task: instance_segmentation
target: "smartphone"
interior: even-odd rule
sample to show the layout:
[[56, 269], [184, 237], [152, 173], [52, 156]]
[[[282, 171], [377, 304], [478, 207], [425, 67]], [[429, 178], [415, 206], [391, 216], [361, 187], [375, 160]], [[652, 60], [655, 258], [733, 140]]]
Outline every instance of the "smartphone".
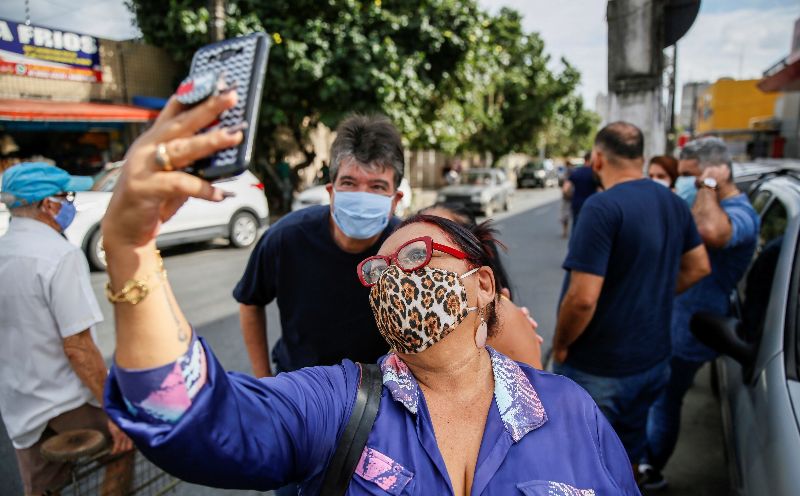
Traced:
[[193, 56], [188, 82], [193, 78], [206, 79], [211, 75], [218, 78], [228, 87], [233, 86], [238, 94], [238, 101], [236, 106], [223, 112], [214, 126], [230, 127], [245, 124], [243, 140], [237, 147], [221, 150], [212, 156], [198, 161], [185, 171], [208, 180], [213, 180], [238, 175], [246, 170], [251, 160], [257, 127], [270, 44], [269, 39], [264, 33], [254, 33], [248, 35], [218, 42], [201, 47]]

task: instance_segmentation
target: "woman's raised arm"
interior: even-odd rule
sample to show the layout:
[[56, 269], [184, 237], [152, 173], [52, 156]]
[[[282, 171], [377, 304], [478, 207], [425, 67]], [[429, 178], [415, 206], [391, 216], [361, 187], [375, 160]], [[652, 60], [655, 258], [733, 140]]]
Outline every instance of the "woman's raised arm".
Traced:
[[[230, 91], [212, 97], [187, 111], [173, 96], [150, 129], [136, 140], [127, 153], [122, 172], [102, 224], [109, 278], [109, 292], [119, 299], [129, 299], [115, 304], [116, 334], [117, 339], [115, 361], [118, 366], [130, 369], [157, 367], [174, 361], [187, 351], [192, 331], [175, 299], [155, 247], [155, 238], [162, 223], [168, 220], [190, 196], [220, 202], [224, 197], [223, 193], [204, 180], [174, 169], [180, 169], [219, 150], [237, 145], [242, 139], [242, 131], [222, 128], [195, 135], [198, 131], [211, 125], [223, 111], [236, 105], [236, 92]], [[141, 296], [145, 297], [135, 305], [129, 301]]]

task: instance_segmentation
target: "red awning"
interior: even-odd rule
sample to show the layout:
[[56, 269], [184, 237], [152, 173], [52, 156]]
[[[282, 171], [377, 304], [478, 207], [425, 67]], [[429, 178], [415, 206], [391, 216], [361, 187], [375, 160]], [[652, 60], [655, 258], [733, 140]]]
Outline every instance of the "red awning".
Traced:
[[758, 88], [765, 92], [777, 92], [800, 91], [800, 51], [797, 51], [769, 70], [764, 74], [764, 78], [758, 83]]
[[65, 102], [42, 100], [0, 99], [0, 121], [68, 122], [122, 123], [135, 122], [147, 122], [156, 118], [159, 111], [126, 105], [77, 102]]

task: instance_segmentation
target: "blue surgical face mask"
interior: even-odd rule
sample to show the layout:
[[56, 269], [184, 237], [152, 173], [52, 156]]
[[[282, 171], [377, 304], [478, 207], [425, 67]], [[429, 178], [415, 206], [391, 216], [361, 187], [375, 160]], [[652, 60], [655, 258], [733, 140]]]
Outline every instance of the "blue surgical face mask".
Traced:
[[72, 202], [64, 200], [58, 199], [59, 203], [61, 204], [61, 208], [58, 214], [53, 217], [55, 221], [61, 228], [62, 232], [68, 228], [74, 220], [76, 213], [76, 207]]
[[384, 230], [388, 223], [392, 205], [392, 196], [363, 192], [347, 192], [335, 191], [333, 201], [333, 218], [336, 224], [346, 236], [355, 239], [368, 239], [378, 234]]
[[695, 183], [697, 179], [693, 176], [679, 176], [675, 183], [675, 190], [676, 194], [686, 201], [689, 206], [693, 206], [697, 193], [697, 189]]

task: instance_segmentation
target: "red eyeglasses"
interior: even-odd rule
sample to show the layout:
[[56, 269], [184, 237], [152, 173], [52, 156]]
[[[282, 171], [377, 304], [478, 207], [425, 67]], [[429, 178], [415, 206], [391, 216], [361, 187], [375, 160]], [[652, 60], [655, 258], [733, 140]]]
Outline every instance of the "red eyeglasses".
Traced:
[[359, 264], [357, 270], [360, 281], [365, 287], [370, 287], [376, 284], [383, 273], [393, 263], [406, 272], [412, 272], [428, 265], [431, 259], [433, 250], [443, 252], [461, 260], [466, 259], [467, 255], [460, 250], [434, 242], [430, 236], [423, 236], [409, 241], [400, 246], [398, 250], [392, 254], [384, 256], [378, 255], [367, 258]]

